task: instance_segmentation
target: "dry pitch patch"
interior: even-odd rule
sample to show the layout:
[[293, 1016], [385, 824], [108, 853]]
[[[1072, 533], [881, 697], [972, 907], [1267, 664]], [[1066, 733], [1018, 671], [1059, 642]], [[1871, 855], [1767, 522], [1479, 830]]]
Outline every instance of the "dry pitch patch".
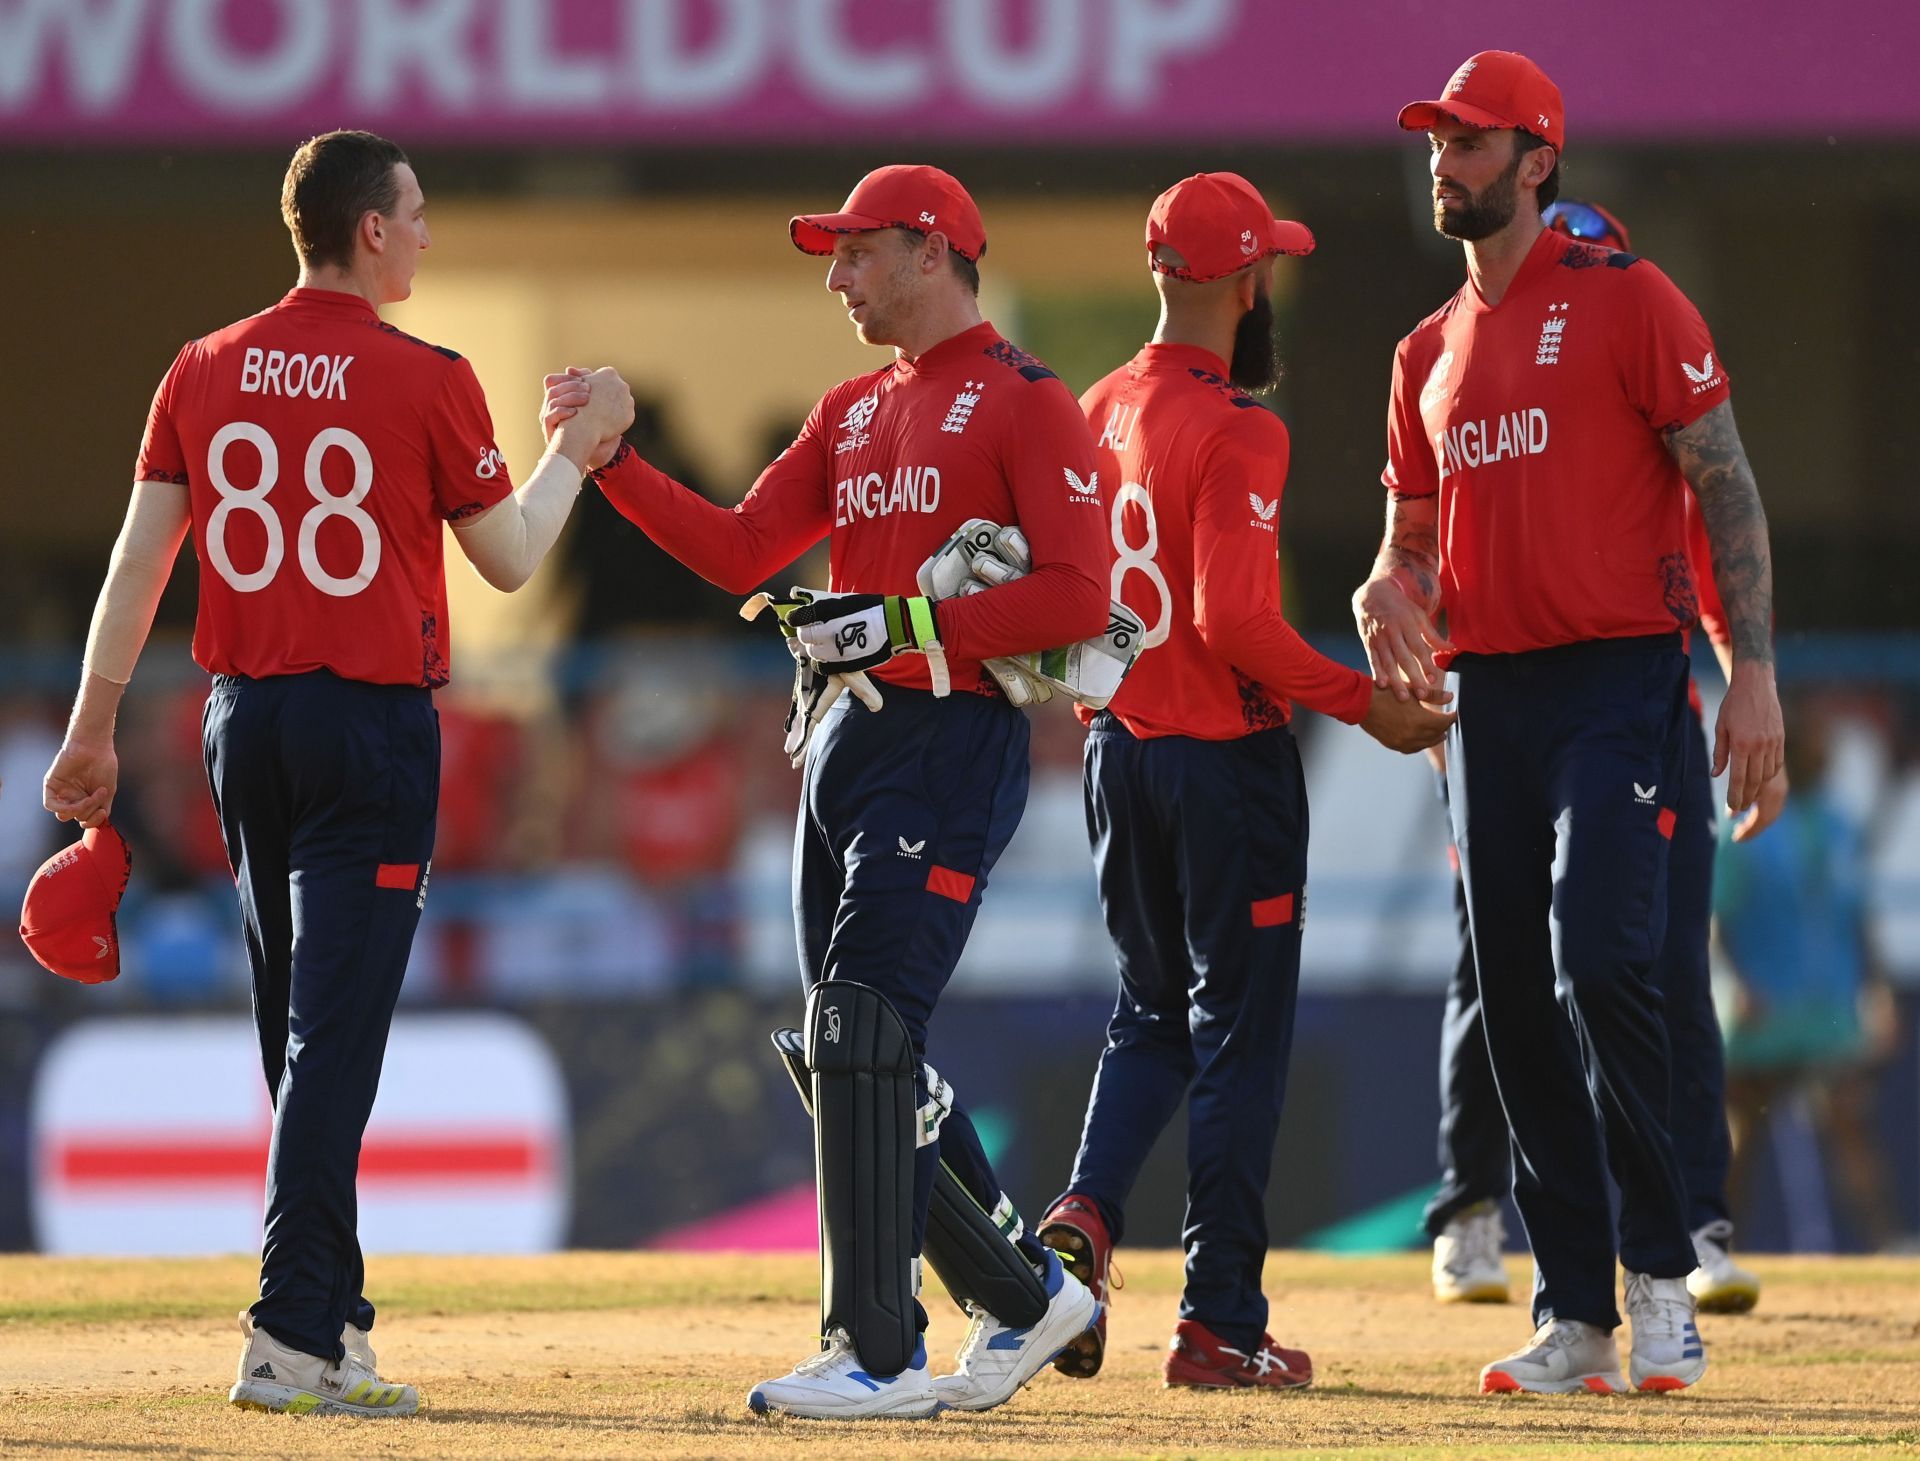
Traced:
[[[1166, 1392], [1159, 1384], [1159, 1357], [1173, 1321], [1180, 1268], [1175, 1254], [1122, 1254], [1127, 1283], [1114, 1314], [1106, 1371], [1089, 1383], [1045, 1373], [1001, 1411], [914, 1423], [830, 1423], [754, 1418], [743, 1405], [747, 1388], [804, 1355], [816, 1317], [812, 1260], [578, 1253], [537, 1259], [374, 1259], [369, 1268], [382, 1316], [375, 1338], [389, 1373], [422, 1389], [421, 1416], [380, 1422], [251, 1415], [224, 1404], [240, 1340], [232, 1317], [251, 1292], [250, 1260], [122, 1261], [0, 1256], [0, 1455], [731, 1456], [930, 1457], [1249, 1456], [1304, 1449], [1333, 1454], [1410, 1456], [1615, 1454], [1642, 1449], [1671, 1456], [1920, 1454], [1920, 1260], [1753, 1260], [1768, 1287], [1755, 1315], [1703, 1320], [1714, 1366], [1698, 1391], [1670, 1398], [1476, 1397], [1477, 1367], [1523, 1341], [1530, 1327], [1519, 1305], [1443, 1309], [1430, 1301], [1422, 1255], [1362, 1260], [1276, 1254], [1267, 1271], [1278, 1337], [1315, 1355], [1317, 1387], [1292, 1394]], [[951, 1305], [934, 1293], [932, 1348], [950, 1355], [964, 1328]]]

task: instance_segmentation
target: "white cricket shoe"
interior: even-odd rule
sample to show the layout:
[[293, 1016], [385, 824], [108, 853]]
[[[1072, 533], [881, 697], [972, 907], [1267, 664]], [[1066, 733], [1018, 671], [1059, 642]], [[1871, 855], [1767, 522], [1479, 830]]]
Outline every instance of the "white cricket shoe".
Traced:
[[1065, 1348], [1068, 1343], [1095, 1324], [1102, 1305], [1080, 1281], [1064, 1269], [1057, 1254], [1049, 1248], [1042, 1277], [1050, 1305], [1036, 1325], [1021, 1329], [1009, 1329], [982, 1308], [969, 1305], [973, 1320], [958, 1353], [959, 1370], [934, 1381], [942, 1407], [974, 1411], [990, 1409], [1005, 1402]]
[[1755, 1308], [1760, 1292], [1759, 1277], [1738, 1265], [1726, 1247], [1732, 1235], [1732, 1223], [1721, 1219], [1697, 1230], [1691, 1235], [1698, 1266], [1686, 1281], [1700, 1311], [1715, 1313], [1745, 1313]]
[[1695, 1301], [1684, 1278], [1657, 1278], [1629, 1271], [1625, 1273], [1626, 1316], [1632, 1327], [1629, 1374], [1635, 1388], [1642, 1391], [1669, 1391], [1682, 1389], [1700, 1381], [1707, 1368], [1707, 1352], [1695, 1322]]
[[1462, 1210], [1451, 1219], [1433, 1243], [1432, 1280], [1436, 1299], [1449, 1303], [1506, 1303], [1511, 1295], [1503, 1261], [1505, 1232], [1498, 1204], [1488, 1200]]
[[1479, 1384], [1482, 1394], [1521, 1392], [1614, 1394], [1626, 1390], [1613, 1335], [1581, 1320], [1551, 1319], [1540, 1325], [1527, 1346], [1484, 1367]]
[[920, 1338], [908, 1368], [897, 1375], [881, 1376], [868, 1373], [846, 1330], [836, 1327], [828, 1333], [828, 1347], [798, 1363], [788, 1375], [756, 1384], [746, 1397], [749, 1408], [759, 1414], [774, 1411], [808, 1419], [928, 1418], [941, 1409], [927, 1365], [924, 1335]]
[[247, 1337], [229, 1402], [243, 1408], [292, 1414], [327, 1414], [379, 1417], [414, 1415], [418, 1409], [418, 1395], [414, 1386], [382, 1382], [372, 1364], [370, 1348], [362, 1356], [349, 1351], [339, 1365], [288, 1347], [254, 1325], [249, 1311], [240, 1314], [241, 1330]]

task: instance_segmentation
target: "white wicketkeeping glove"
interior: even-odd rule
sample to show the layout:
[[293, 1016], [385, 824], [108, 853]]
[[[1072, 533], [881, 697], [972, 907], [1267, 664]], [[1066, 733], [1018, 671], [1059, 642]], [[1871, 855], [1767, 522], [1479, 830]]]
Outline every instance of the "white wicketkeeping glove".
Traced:
[[[1050, 700], [1056, 690], [1091, 708], [1100, 710], [1110, 701], [1139, 652], [1145, 624], [1122, 603], [1112, 601], [1105, 631], [1087, 640], [1061, 648], [993, 658], [982, 663], [1017, 708]], [[923, 594], [935, 600], [981, 592], [1025, 576], [1033, 569], [1030, 546], [1017, 525], [1002, 526], [985, 519], [971, 519], [921, 566], [917, 580]]]

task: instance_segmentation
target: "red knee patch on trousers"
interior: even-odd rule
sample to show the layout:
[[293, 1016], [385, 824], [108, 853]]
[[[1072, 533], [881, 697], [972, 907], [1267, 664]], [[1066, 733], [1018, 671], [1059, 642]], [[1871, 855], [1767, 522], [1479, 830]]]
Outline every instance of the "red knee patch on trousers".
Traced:
[[420, 868], [420, 864], [378, 864], [376, 870], [376, 887], [411, 891], [417, 883]]
[[957, 902], [966, 902], [970, 897], [976, 882], [975, 877], [936, 864], [930, 867], [926, 885], [928, 891]]
[[1671, 841], [1677, 821], [1677, 815], [1675, 810], [1670, 808], [1663, 808], [1658, 812], [1656, 821], [1658, 829], [1663, 838]]
[[1292, 892], [1274, 897], [1252, 901], [1251, 912], [1253, 926], [1261, 928], [1283, 926], [1291, 923], [1294, 917], [1295, 899]]

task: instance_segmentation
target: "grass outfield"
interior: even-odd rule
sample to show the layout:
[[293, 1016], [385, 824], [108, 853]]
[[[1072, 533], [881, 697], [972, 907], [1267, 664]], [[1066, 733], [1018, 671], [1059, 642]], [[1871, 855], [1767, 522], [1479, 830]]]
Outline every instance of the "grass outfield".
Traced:
[[[1477, 1397], [1477, 1367], [1523, 1341], [1530, 1327], [1520, 1306], [1441, 1308], [1429, 1299], [1424, 1256], [1353, 1259], [1279, 1253], [1268, 1265], [1277, 1336], [1314, 1354], [1318, 1379], [1309, 1393], [1170, 1393], [1159, 1385], [1159, 1357], [1173, 1321], [1180, 1272], [1177, 1255], [1122, 1253], [1126, 1282], [1113, 1318], [1106, 1371], [1091, 1383], [1044, 1374], [1000, 1411], [913, 1423], [835, 1423], [755, 1418], [743, 1404], [747, 1388], [804, 1355], [817, 1318], [812, 1260], [635, 1254], [571, 1254], [537, 1258], [376, 1258], [369, 1267], [382, 1315], [375, 1339], [390, 1375], [420, 1385], [424, 1411], [415, 1419], [372, 1422], [256, 1415], [225, 1404], [240, 1340], [232, 1315], [247, 1301], [255, 1273], [250, 1260], [129, 1261], [0, 1256], [0, 1454], [578, 1456], [1048, 1457], [1327, 1455], [1414, 1457], [1656, 1453], [1671, 1456], [1920, 1454], [1920, 1260], [1752, 1259], [1767, 1288], [1754, 1315], [1703, 1320], [1714, 1366], [1698, 1390], [1673, 1397]], [[931, 1347], [951, 1355], [964, 1326], [936, 1293]]]

